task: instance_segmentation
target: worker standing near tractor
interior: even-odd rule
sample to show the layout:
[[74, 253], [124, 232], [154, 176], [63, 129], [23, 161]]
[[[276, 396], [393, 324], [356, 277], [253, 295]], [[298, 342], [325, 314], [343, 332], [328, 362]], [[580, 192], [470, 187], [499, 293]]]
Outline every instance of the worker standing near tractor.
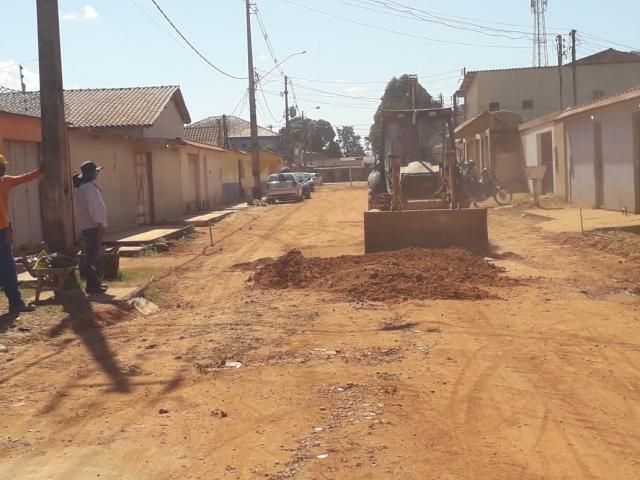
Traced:
[[13, 230], [9, 218], [10, 193], [13, 188], [19, 185], [33, 181], [39, 178], [42, 174], [41, 168], [19, 176], [9, 176], [5, 175], [9, 161], [0, 153], [0, 283], [9, 302], [9, 312], [13, 315], [18, 315], [23, 312], [31, 312], [35, 310], [35, 306], [26, 304], [22, 298], [18, 286], [18, 282], [16, 266], [13, 256], [11, 244], [13, 240]]
[[103, 168], [88, 160], [81, 165], [81, 173], [74, 176], [74, 184], [76, 188], [77, 209], [79, 226], [85, 241], [86, 273], [86, 293], [91, 294], [106, 293], [107, 287], [101, 283], [101, 267], [100, 260], [102, 245], [102, 239], [106, 233], [107, 223], [107, 209], [99, 188], [95, 182], [99, 173]]

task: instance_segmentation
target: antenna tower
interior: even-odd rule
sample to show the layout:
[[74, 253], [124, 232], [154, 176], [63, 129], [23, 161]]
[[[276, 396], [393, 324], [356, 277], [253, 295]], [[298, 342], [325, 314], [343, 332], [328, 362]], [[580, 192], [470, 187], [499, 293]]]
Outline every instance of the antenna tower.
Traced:
[[534, 17], [533, 36], [533, 66], [536, 67], [548, 66], [548, 51], [546, 25], [546, 11], [548, 7], [548, 0], [531, 0], [531, 9]]

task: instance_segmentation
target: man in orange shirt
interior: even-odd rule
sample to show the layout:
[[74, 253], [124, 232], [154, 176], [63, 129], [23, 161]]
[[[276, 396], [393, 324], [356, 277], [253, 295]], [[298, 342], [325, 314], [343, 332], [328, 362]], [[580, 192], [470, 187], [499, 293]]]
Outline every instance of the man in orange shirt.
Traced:
[[35, 310], [34, 305], [27, 305], [23, 300], [19, 291], [16, 267], [12, 252], [11, 244], [13, 239], [13, 234], [8, 215], [9, 210], [10, 192], [16, 186], [33, 181], [42, 175], [41, 169], [19, 176], [5, 176], [8, 160], [0, 153], [0, 283], [9, 302], [10, 313], [16, 315], [22, 312], [29, 312]]

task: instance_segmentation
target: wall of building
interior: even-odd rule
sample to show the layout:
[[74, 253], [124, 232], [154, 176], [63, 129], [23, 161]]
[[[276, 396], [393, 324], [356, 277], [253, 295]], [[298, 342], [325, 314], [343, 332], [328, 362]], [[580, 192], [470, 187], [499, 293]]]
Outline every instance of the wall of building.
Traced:
[[[490, 110], [490, 103], [498, 101], [501, 110], [513, 111], [521, 115], [525, 121], [556, 111], [560, 110], [559, 73], [556, 67], [513, 69], [509, 70], [477, 72], [474, 80], [467, 93], [465, 100], [465, 118], [469, 119], [485, 111]], [[577, 67], [578, 103], [582, 104], [593, 100], [595, 91], [600, 91], [606, 96], [624, 91], [640, 84], [640, 63], [618, 63], [598, 65], [581, 65]], [[573, 98], [572, 69], [566, 65], [563, 69], [563, 103], [565, 107], [570, 106]], [[521, 106], [524, 100], [533, 100], [533, 108], [525, 110]]]
[[519, 133], [517, 129], [510, 130], [490, 130], [485, 134], [490, 150], [490, 163], [489, 170], [495, 174], [499, 184], [512, 193], [527, 191], [526, 176], [521, 152], [520, 137]]
[[250, 156], [244, 153], [234, 150], [229, 150], [223, 156], [221, 178], [222, 176], [223, 203], [227, 204], [231, 203], [238, 202], [244, 197], [240, 185], [240, 174], [247, 175], [250, 171]]
[[73, 172], [79, 172], [81, 163], [90, 160], [104, 167], [98, 178], [97, 184], [100, 186], [108, 211], [109, 230], [116, 231], [136, 226], [136, 206], [137, 202], [134, 165], [135, 157], [135, 148], [133, 144], [123, 138], [115, 136], [109, 136], [87, 133], [81, 130], [74, 129], [69, 131], [69, 143], [71, 167]]
[[555, 194], [561, 197], [566, 201], [569, 201], [568, 192], [568, 169], [566, 151], [566, 138], [564, 125], [562, 122], [554, 124], [553, 140], [554, 146], [555, 172], [555, 177], [554, 182]]
[[172, 101], [167, 104], [162, 112], [157, 119], [153, 126], [144, 129], [143, 134], [144, 138], [159, 138], [172, 139], [184, 137], [184, 122], [176, 106], [175, 102]]
[[637, 101], [620, 103], [567, 118], [563, 120], [566, 131], [567, 149], [569, 165], [570, 187], [570, 199], [578, 203], [596, 207], [595, 189], [594, 150], [594, 121], [600, 121], [602, 128], [604, 198], [604, 209], [619, 210], [626, 207], [631, 211], [636, 211], [640, 208], [635, 201], [635, 177], [633, 115], [638, 109]]
[[[223, 196], [222, 187], [222, 168], [224, 152], [193, 146], [182, 147], [181, 164], [182, 180], [183, 202], [183, 208], [185, 212], [206, 210], [221, 205]], [[190, 162], [190, 155], [195, 155], [198, 159], [197, 167], [199, 172], [201, 199], [200, 205], [193, 205], [193, 200], [197, 198], [196, 191], [197, 187], [192, 177]]]
[[[3, 140], [15, 140], [33, 142], [41, 142], [41, 126], [39, 118], [12, 114], [4, 112], [0, 112], [0, 149], [2, 148]], [[0, 153], [3, 153], [1, 149]]]
[[183, 208], [182, 173], [181, 151], [181, 147], [177, 146], [172, 146], [168, 148], [158, 144], [147, 145], [147, 150], [152, 153], [153, 189], [155, 221], [159, 223], [175, 219], [183, 215]]

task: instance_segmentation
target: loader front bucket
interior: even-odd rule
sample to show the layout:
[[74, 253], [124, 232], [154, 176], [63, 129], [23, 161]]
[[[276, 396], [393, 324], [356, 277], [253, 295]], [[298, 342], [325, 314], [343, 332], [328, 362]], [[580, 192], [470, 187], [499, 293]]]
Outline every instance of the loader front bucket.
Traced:
[[488, 247], [487, 209], [471, 209], [443, 210], [415, 210], [391, 212], [387, 211], [368, 211], [364, 213], [365, 253], [395, 250], [411, 247], [433, 248], [460, 247], [475, 251], [485, 251]]

